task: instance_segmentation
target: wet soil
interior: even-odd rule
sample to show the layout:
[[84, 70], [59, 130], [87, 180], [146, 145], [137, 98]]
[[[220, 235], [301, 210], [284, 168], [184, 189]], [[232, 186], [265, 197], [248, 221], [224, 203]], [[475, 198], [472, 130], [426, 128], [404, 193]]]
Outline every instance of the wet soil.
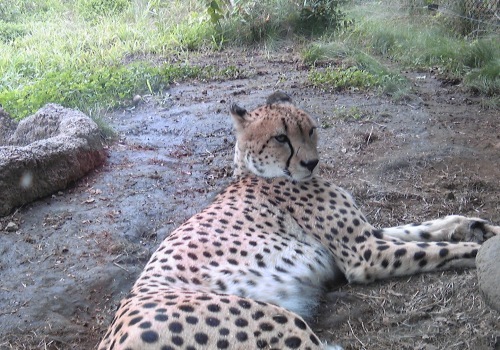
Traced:
[[[151, 254], [170, 231], [204, 207], [230, 180], [234, 141], [228, 108], [234, 101], [250, 109], [262, 103], [273, 90], [280, 89], [292, 95], [296, 103], [317, 118], [320, 125], [321, 175], [351, 191], [373, 224], [380, 227], [425, 220], [449, 214], [476, 215], [500, 224], [500, 118], [498, 110], [484, 109], [480, 99], [462, 91], [461, 87], [446, 85], [431, 72], [405, 72], [415, 88], [410, 98], [397, 102], [376, 94], [356, 91], [330, 92], [312, 88], [307, 83], [308, 69], [301, 64], [295, 51], [290, 47], [273, 54], [258, 51], [214, 54], [195, 59], [200, 64], [235, 65], [241, 73], [237, 78], [209, 82], [193, 81], [174, 84], [161, 96], [145, 97], [137, 107], [113, 112], [106, 120], [117, 132], [118, 140], [108, 146], [107, 163], [67, 189], [19, 209], [9, 216], [0, 219], [0, 349], [91, 349], [95, 347], [110, 321], [117, 303], [129, 290]], [[343, 285], [328, 293], [312, 325], [322, 339], [340, 343], [347, 349], [500, 349], [500, 315], [487, 308], [479, 295], [475, 270], [427, 274], [379, 282], [365, 286]]]

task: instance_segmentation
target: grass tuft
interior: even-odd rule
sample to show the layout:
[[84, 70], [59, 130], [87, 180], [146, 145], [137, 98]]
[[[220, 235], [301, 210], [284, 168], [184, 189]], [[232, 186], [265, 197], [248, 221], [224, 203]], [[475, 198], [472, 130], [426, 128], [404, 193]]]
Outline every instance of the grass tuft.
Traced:
[[[433, 67], [439, 67], [442, 72], [452, 77], [463, 78], [465, 86], [480, 94], [489, 95], [499, 94], [498, 85], [498, 77], [500, 73], [497, 62], [500, 55], [500, 42], [494, 34], [491, 38], [485, 37], [471, 41], [450, 32], [450, 28], [443, 26], [441, 18], [434, 18], [427, 13], [410, 17], [404, 9], [398, 9], [393, 3], [386, 1], [372, 3], [365, 3], [355, 6], [350, 9], [349, 15], [356, 18], [355, 27], [342, 38], [351, 45], [366, 49], [369, 53], [380, 56], [397, 62], [404, 67], [412, 69], [427, 69]], [[391, 11], [386, 10], [391, 7]]]

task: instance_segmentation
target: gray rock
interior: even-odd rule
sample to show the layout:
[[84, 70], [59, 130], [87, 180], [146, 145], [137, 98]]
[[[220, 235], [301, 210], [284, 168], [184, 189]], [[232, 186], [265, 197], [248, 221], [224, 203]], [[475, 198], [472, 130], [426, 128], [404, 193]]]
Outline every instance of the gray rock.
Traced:
[[81, 112], [63, 107], [55, 104], [48, 104], [35, 114], [22, 120], [12, 134], [13, 126], [11, 122], [5, 121], [5, 117], [0, 117], [0, 216], [6, 215], [14, 208], [63, 189], [72, 182], [80, 178], [105, 161], [105, 154], [101, 134], [95, 122]]
[[0, 106], [0, 146], [1, 146], [8, 143], [7, 142], [10, 137], [14, 132], [16, 130], [17, 124], [14, 119], [12, 119]]
[[16, 232], [19, 228], [19, 227], [16, 223], [12, 222], [9, 222], [5, 228], [5, 231], [8, 232]]
[[484, 299], [487, 305], [499, 312], [500, 312], [500, 236], [496, 236], [489, 239], [483, 244], [478, 253], [476, 260], [478, 274], [479, 288]]

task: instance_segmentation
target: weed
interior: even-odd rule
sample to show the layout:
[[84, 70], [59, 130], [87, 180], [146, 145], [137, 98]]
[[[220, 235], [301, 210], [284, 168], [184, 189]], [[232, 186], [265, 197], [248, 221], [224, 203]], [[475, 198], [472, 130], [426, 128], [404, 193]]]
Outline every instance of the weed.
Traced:
[[60, 7], [59, 1], [49, 0], [39, 0], [35, 1], [23, 0], [2, 0], [0, 3], [0, 21], [11, 22], [15, 22], [27, 17], [31, 16], [35, 16], [41, 13], [45, 13], [51, 10], [59, 9]]
[[124, 12], [130, 4], [130, 0], [77, 0], [77, 7], [81, 15], [88, 20], [92, 20], [104, 17], [118, 15]]
[[367, 72], [356, 67], [349, 67], [345, 69], [341, 67], [336, 68], [334, 67], [328, 67], [322, 71], [316, 70], [312, 70], [309, 75], [309, 79], [314, 87], [330, 87], [336, 90], [353, 89], [368, 89], [379, 85], [379, 81], [377, 77]]
[[207, 12], [218, 33], [224, 37], [227, 42], [250, 44], [278, 38], [287, 37], [293, 34], [317, 35], [330, 30], [334, 31], [349, 25], [352, 21], [347, 20], [345, 14], [340, 7], [344, 0], [307, 0], [300, 2], [289, 0], [268, 0], [260, 1], [254, 0], [242, 1], [213, 0], [207, 2]]
[[360, 120], [366, 117], [368, 114], [367, 112], [356, 106], [352, 106], [348, 108], [344, 107], [346, 106], [341, 106], [340, 108], [336, 108], [334, 111], [334, 115], [338, 118], [346, 120]]
[[500, 92], [500, 59], [490, 61], [485, 65], [480, 68], [472, 70], [466, 75], [464, 79], [464, 83], [476, 93], [481, 94], [485, 94], [489, 96], [496, 97], [496, 101], [498, 102], [498, 95]]
[[[370, 53], [394, 60], [404, 67], [422, 69], [426, 69], [430, 67], [439, 67], [440, 71], [452, 77], [464, 78], [464, 85], [477, 93], [491, 95], [500, 93], [498, 89], [498, 77], [500, 73], [497, 62], [500, 55], [500, 43], [495, 35], [490, 38], [486, 37], [471, 42], [450, 33], [449, 29], [442, 25], [442, 19], [438, 15], [435, 19], [425, 14], [408, 18], [406, 10], [393, 7], [394, 11], [387, 11], [386, 6], [392, 6], [393, 2], [383, 1], [375, 3], [364, 3], [351, 8], [349, 15], [357, 19], [355, 26], [344, 35], [344, 40], [351, 46], [363, 47]], [[393, 86], [394, 76], [389, 76], [389, 86]], [[415, 0], [408, 0], [412, 5]]]
[[6, 22], [0, 21], [0, 42], [9, 43], [13, 41], [17, 38], [23, 37], [24, 35], [28, 34], [28, 32], [24, 26], [24, 25], [17, 23]]
[[308, 34], [319, 34], [323, 33], [327, 30], [336, 30], [350, 26], [354, 22], [351, 20], [347, 20], [344, 12], [339, 7], [346, 1], [338, 0], [305, 0], [300, 11], [299, 20], [297, 24], [299, 30]]
[[320, 65], [332, 60], [342, 60], [347, 58], [350, 54], [349, 50], [341, 43], [337, 42], [323, 43], [319, 42], [315, 42], [305, 47], [302, 51], [301, 56], [304, 63], [313, 66]]
[[196, 13], [191, 13], [189, 17], [183, 22], [174, 26], [170, 31], [170, 35], [171, 45], [175, 47], [179, 50], [195, 51], [202, 47], [207, 40], [214, 37], [214, 33], [213, 29], [206, 20], [206, 18]]
[[0, 103], [6, 111], [18, 120], [34, 112], [48, 102], [55, 102], [70, 107], [78, 108], [84, 111], [96, 105], [103, 104], [110, 107], [115, 107], [121, 104], [125, 99], [129, 99], [136, 93], [146, 91], [148, 84], [156, 90], [162, 90], [175, 79], [180, 79], [198, 74], [197, 68], [180, 67], [176, 66], [154, 67], [146, 63], [138, 62], [127, 66], [102, 67], [95, 69], [86, 68], [76, 72], [72, 70], [54, 71], [46, 75], [32, 84], [22, 86], [17, 89], [0, 91]]
[[363, 90], [376, 89], [381, 93], [391, 95], [395, 100], [407, 95], [410, 89], [408, 81], [399, 74], [391, 71], [371, 55], [356, 48], [350, 48], [343, 44], [335, 43], [321, 44], [323, 43], [313, 43], [306, 48], [302, 53], [304, 62], [313, 65], [325, 65], [333, 60], [334, 68], [331, 63], [325, 70], [313, 70], [309, 76], [309, 79], [314, 86], [328, 86], [336, 90], [349, 89], [358, 89]]

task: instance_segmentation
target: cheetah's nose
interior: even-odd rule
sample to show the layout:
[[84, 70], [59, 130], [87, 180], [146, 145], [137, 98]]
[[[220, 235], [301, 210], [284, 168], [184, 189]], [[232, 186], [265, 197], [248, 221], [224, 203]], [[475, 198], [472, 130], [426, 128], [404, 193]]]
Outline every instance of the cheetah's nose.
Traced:
[[306, 162], [302, 161], [299, 163], [304, 167], [308, 169], [309, 171], [313, 172], [313, 171], [319, 162], [319, 160], [317, 159]]

